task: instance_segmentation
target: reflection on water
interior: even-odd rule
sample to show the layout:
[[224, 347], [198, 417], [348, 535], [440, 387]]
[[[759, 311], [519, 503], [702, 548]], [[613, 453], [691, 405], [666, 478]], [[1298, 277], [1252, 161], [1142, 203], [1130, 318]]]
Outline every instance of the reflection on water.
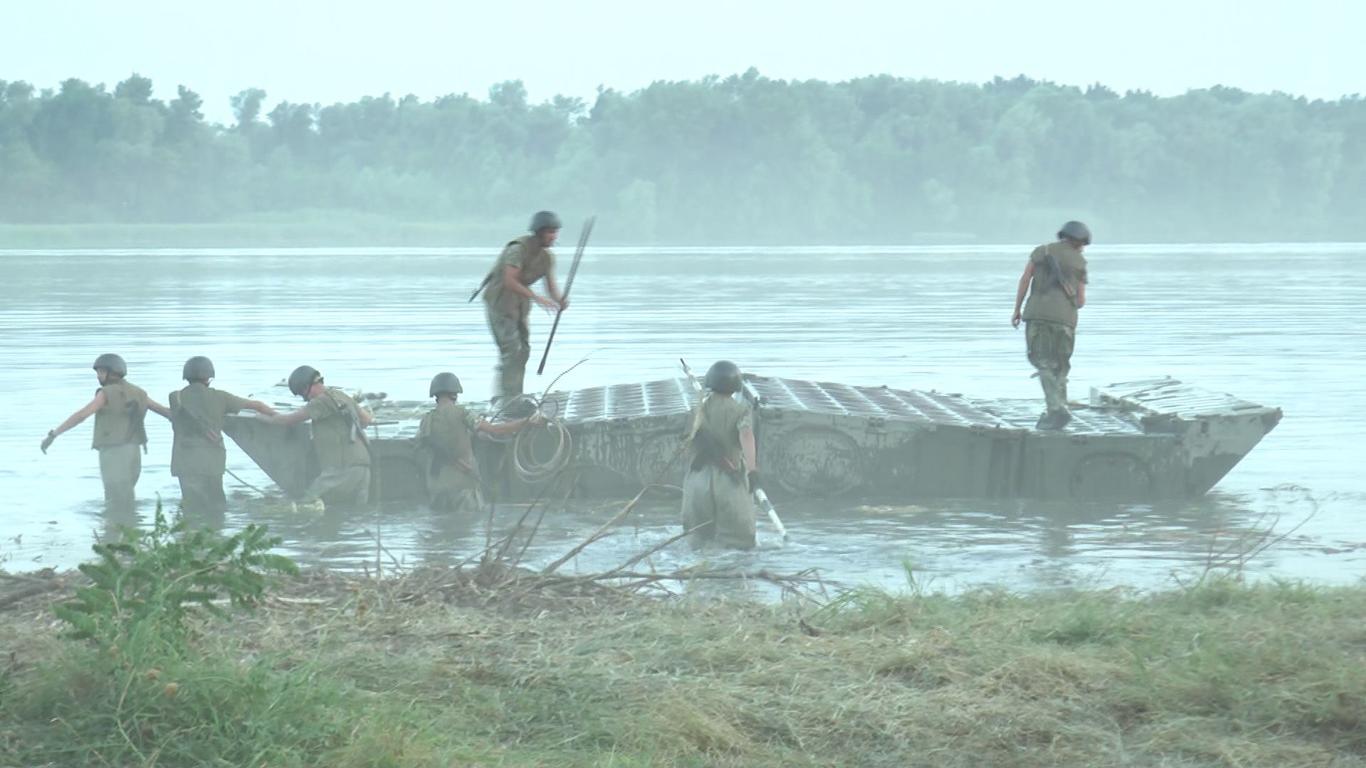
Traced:
[[[679, 544], [654, 556], [648, 566], [666, 571], [705, 559], [718, 566], [790, 572], [816, 567], [832, 583], [901, 586], [908, 566], [920, 580], [951, 589], [985, 582], [1023, 588], [1076, 584], [1162, 585], [1174, 570], [1198, 570], [1215, 555], [1274, 523], [1282, 531], [1312, 515], [1307, 524], [1252, 563], [1255, 572], [1336, 582], [1358, 580], [1366, 570], [1366, 537], [1356, 524], [1366, 493], [1360, 474], [1366, 405], [1359, 382], [1366, 358], [1366, 246], [1097, 247], [1088, 252], [1093, 276], [1074, 360], [1073, 388], [1165, 374], [1285, 409], [1285, 421], [1205, 499], [1158, 505], [907, 499], [787, 503], [780, 508], [792, 538], [781, 547], [761, 520], [759, 551], [694, 553]], [[130, 361], [130, 380], [164, 400], [188, 355], [208, 354], [221, 374], [216, 384], [237, 394], [261, 393], [305, 361], [322, 369], [330, 382], [388, 392], [391, 398], [421, 400], [432, 372], [455, 369], [472, 399], [486, 398], [495, 354], [477, 305], [464, 302], [492, 259], [487, 249], [250, 250], [246, 251], [0, 252], [10, 279], [0, 311], [0, 381], [10, 404], [0, 428], [0, 566], [10, 569], [71, 565], [87, 557], [89, 542], [113, 525], [149, 517], [157, 493], [174, 505], [179, 490], [169, 474], [169, 429], [152, 418], [136, 514], [106, 517], [87, 424], [60, 438], [47, 457], [36, 450], [43, 433], [89, 399], [96, 385], [89, 363], [101, 352], [117, 351]], [[678, 356], [700, 363], [729, 356], [751, 370], [802, 378], [963, 392], [982, 397], [1037, 397], [1019, 334], [1007, 325], [1015, 283], [1028, 247], [886, 249], [597, 249], [586, 256], [548, 368], [557, 371], [588, 357], [560, 383], [569, 388], [674, 375]], [[232, 529], [253, 521], [268, 523], [303, 560], [348, 568], [459, 562], [485, 547], [486, 520], [435, 515], [422, 507], [388, 505], [380, 512], [300, 518], [227, 478], [231, 504], [223, 519], [199, 521]], [[566, 567], [589, 571], [613, 566], [677, 533], [677, 499], [660, 498]], [[587, 536], [620, 506], [576, 500], [548, 511], [525, 556], [529, 565], [547, 563]], [[228, 465], [252, 486], [268, 487], [269, 481], [233, 447]], [[496, 533], [512, 525], [524, 508], [499, 509]], [[532, 343], [538, 350], [549, 322], [535, 317]]]
[[[1198, 500], [1157, 505], [1083, 506], [1058, 502], [942, 501], [919, 505], [787, 503], [780, 509], [791, 534], [785, 543], [761, 520], [759, 550], [747, 553], [713, 550], [696, 553], [681, 544], [661, 551], [640, 567], [666, 573], [705, 560], [714, 567], [792, 573], [819, 566], [825, 581], [842, 585], [905, 586], [908, 567], [919, 581], [950, 589], [988, 583], [1027, 588], [1098, 584], [1155, 584], [1225, 562], [1263, 542], [1266, 529], [1284, 530], [1315, 512], [1318, 503], [1302, 490], [1264, 492], [1259, 499], [1218, 493]], [[365, 514], [333, 513], [302, 519], [280, 507], [243, 499], [231, 526], [264, 521], [290, 542], [289, 549], [308, 560], [348, 569], [388, 570], [396, 566], [453, 565], [477, 556], [488, 545], [486, 516], [437, 514], [425, 509], [396, 506]], [[678, 501], [659, 497], [639, 508], [612, 536], [588, 548], [565, 569], [601, 573], [678, 534]], [[568, 507], [550, 504], [523, 558], [526, 565], [542, 566], [562, 555], [618, 512], [624, 502], [571, 502]], [[1292, 563], [1299, 576], [1334, 581], [1341, 563], [1301, 556], [1321, 551], [1326, 545], [1296, 531], [1287, 544], [1254, 560], [1253, 572], [1279, 573]], [[500, 506], [493, 531], [502, 537], [527, 509], [523, 505]], [[534, 510], [526, 526], [538, 521]]]

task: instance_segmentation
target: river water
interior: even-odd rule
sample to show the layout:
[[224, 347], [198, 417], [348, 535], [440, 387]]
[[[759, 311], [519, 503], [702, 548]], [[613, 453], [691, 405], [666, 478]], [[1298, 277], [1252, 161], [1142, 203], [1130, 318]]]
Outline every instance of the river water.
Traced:
[[[1157, 589], [1202, 571], [1214, 553], [1238, 549], [1268, 529], [1285, 538], [1250, 560], [1250, 574], [1352, 584], [1366, 576], [1366, 483], [1362, 470], [1366, 424], [1366, 244], [1097, 246], [1087, 251], [1092, 274], [1073, 363], [1072, 395], [1083, 399], [1089, 385], [1166, 375], [1285, 410], [1284, 421], [1205, 498], [1158, 504], [899, 499], [841, 503], [793, 501], [780, 510], [792, 535], [784, 546], [761, 520], [759, 549], [749, 553], [692, 552], [679, 544], [652, 557], [649, 566], [667, 571], [704, 560], [715, 566], [788, 573], [814, 568], [833, 585], [905, 586], [908, 568], [918, 583], [949, 591], [989, 582], [1014, 589], [1123, 585]], [[46, 456], [37, 447], [45, 433], [90, 399], [97, 385], [90, 364], [100, 352], [119, 352], [129, 361], [130, 379], [164, 403], [188, 355], [212, 357], [221, 389], [279, 400], [278, 383], [299, 363], [313, 364], [333, 383], [419, 401], [435, 371], [459, 372], [469, 400], [487, 398], [495, 355], [478, 303], [465, 303], [495, 255], [491, 249], [309, 249], [4, 251], [0, 312], [0, 388], [7, 394], [0, 438], [0, 568], [15, 571], [71, 566], [90, 557], [90, 543], [117, 524], [148, 521], [158, 493], [173, 507], [179, 493], [169, 470], [170, 427], [153, 414], [135, 517], [107, 519], [88, 422], [60, 438]], [[558, 372], [585, 358], [559, 385], [568, 388], [675, 376], [679, 356], [700, 367], [726, 357], [755, 372], [799, 378], [958, 392], [980, 397], [1039, 397], [1021, 337], [1008, 323], [1015, 287], [1030, 246], [834, 248], [593, 248], [585, 257], [547, 369]], [[391, 505], [376, 513], [296, 518], [228, 477], [230, 507], [222, 524], [230, 531], [257, 520], [285, 538], [285, 550], [307, 562], [351, 569], [457, 562], [484, 547], [486, 521], [438, 516], [421, 507]], [[608, 568], [678, 532], [676, 499], [648, 504], [565, 568], [586, 571]], [[549, 513], [525, 557], [541, 565], [571, 548], [620, 507], [587, 501]], [[233, 445], [228, 466], [249, 484], [269, 489], [269, 480]], [[533, 367], [551, 322], [533, 317]], [[504, 530], [522, 510], [500, 508], [494, 531]], [[529, 391], [549, 381], [529, 373]]]

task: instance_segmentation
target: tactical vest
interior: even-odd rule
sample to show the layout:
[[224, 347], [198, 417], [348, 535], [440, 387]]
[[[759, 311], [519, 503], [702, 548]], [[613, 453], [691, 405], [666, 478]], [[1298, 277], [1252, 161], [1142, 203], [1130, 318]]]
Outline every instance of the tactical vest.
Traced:
[[1037, 247], [1029, 258], [1034, 267], [1028, 298], [1022, 313], [1023, 320], [1051, 322], [1076, 327], [1078, 314], [1074, 301], [1060, 285], [1052, 265], [1054, 258], [1061, 271], [1061, 280], [1069, 287], [1074, 297], [1080, 289], [1080, 284], [1086, 280], [1086, 261], [1081, 251], [1067, 243], [1061, 241]]
[[525, 317], [530, 313], [530, 303], [528, 299], [505, 290], [503, 284], [504, 269], [509, 265], [508, 248], [520, 244], [522, 252], [519, 280], [523, 285], [530, 286], [545, 277], [549, 272], [553, 263], [552, 252], [541, 246], [539, 237], [535, 235], [526, 235], [508, 242], [488, 276], [484, 299], [487, 304], [497, 307], [510, 316]]
[[473, 453], [473, 436], [470, 430], [470, 416], [462, 405], [439, 406], [424, 416], [419, 426], [418, 443], [419, 449], [429, 454], [428, 471], [429, 484], [437, 479], [448, 488], [478, 488], [477, 469]]
[[169, 396], [173, 437], [171, 472], [173, 476], [190, 475], [221, 475], [225, 472], [226, 452], [222, 437], [222, 430], [227, 410], [227, 398], [223, 392], [209, 388], [206, 384], [195, 382]]
[[106, 383], [100, 390], [104, 394], [106, 402], [95, 414], [94, 430], [92, 447], [96, 449], [119, 446], [128, 444], [145, 445], [147, 441], [144, 423], [148, 399], [145, 391], [123, 380]]
[[739, 436], [739, 425], [749, 414], [748, 406], [727, 395], [710, 394], [705, 399], [694, 419], [694, 429], [690, 447], [691, 465], [695, 470], [705, 465], [720, 466], [728, 470], [743, 471], [743, 454]]
[[326, 388], [316, 397], [324, 404], [320, 409], [310, 407], [310, 411], [322, 410], [324, 415], [314, 415], [311, 420], [312, 441], [321, 469], [344, 469], [355, 466], [369, 466], [370, 460], [364, 430], [360, 423], [358, 407], [350, 396], [335, 388]]

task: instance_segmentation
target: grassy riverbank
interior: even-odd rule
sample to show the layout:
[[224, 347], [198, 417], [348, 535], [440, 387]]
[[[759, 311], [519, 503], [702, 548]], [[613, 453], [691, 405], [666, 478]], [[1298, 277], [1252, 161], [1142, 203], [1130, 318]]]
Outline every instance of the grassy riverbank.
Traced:
[[602, 765], [1267, 766], [1366, 765], [1366, 587], [1323, 589], [1294, 585], [1246, 586], [1227, 580], [1149, 597], [1110, 591], [1021, 596], [989, 591], [956, 596], [853, 592], [822, 607], [804, 601], [775, 606], [683, 599], [661, 601], [595, 591], [584, 597], [513, 590], [494, 597], [454, 571], [424, 571], [380, 582], [318, 573], [289, 579], [258, 609], [199, 624], [185, 644], [99, 652], [85, 642], [61, 640], [49, 606], [56, 592], [25, 599], [0, 611], [0, 765], [252, 765], [291, 766]]

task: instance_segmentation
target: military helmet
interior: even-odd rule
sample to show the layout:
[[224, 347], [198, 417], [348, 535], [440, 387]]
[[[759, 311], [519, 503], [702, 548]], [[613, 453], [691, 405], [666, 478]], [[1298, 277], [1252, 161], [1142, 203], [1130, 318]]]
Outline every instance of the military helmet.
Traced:
[[462, 386], [458, 378], [454, 373], [448, 372], [440, 372], [431, 381], [429, 392], [430, 396], [435, 397], [441, 394], [446, 394], [455, 395], [463, 392]]
[[704, 385], [710, 390], [723, 394], [732, 394], [739, 390], [742, 384], [741, 371], [735, 363], [727, 360], [715, 362], [708, 370], [704, 379]]
[[292, 393], [304, 398], [312, 384], [322, 379], [321, 373], [313, 367], [306, 365], [302, 365], [295, 369], [290, 375], [288, 379], [289, 388]]
[[122, 377], [127, 376], [127, 365], [125, 361], [121, 356], [111, 353], [106, 353], [99, 355], [91, 367], [96, 370], [104, 369], [110, 373]]
[[558, 229], [562, 228], [562, 223], [560, 219], [554, 212], [543, 210], [535, 213], [532, 218], [529, 227], [529, 231], [536, 233], [544, 229]]
[[1087, 245], [1091, 245], [1091, 233], [1087, 225], [1079, 221], [1067, 221], [1062, 227], [1057, 234], [1059, 239], [1067, 238], [1080, 242]]
[[184, 363], [181, 377], [187, 381], [206, 381], [215, 377], [215, 370], [212, 361], [205, 356], [193, 356]]

